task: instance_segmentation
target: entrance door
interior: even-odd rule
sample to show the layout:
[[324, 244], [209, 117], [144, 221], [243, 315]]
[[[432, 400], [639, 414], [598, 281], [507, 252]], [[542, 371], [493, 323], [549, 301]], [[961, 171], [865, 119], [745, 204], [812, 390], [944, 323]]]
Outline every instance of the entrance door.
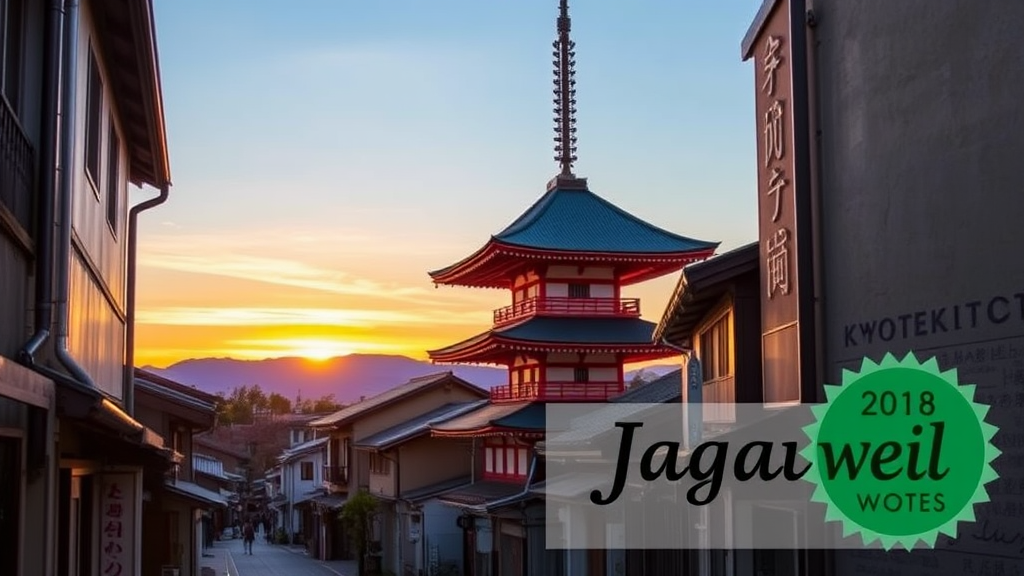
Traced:
[[[524, 559], [525, 543], [524, 539], [508, 534], [501, 534], [501, 540], [500, 557], [501, 565], [500, 576], [521, 576], [525, 574], [524, 569]], [[603, 558], [603, 553], [599, 558]]]
[[799, 553], [798, 549], [799, 519], [796, 511], [771, 507], [754, 507], [753, 526], [775, 526], [779, 534], [784, 534], [788, 536], [789, 549], [765, 550], [755, 550], [753, 555], [755, 576], [799, 576]]
[[20, 476], [21, 472], [20, 457], [20, 439], [0, 437], [0, 574], [17, 574], [20, 538], [20, 516], [19, 512], [20, 500]]

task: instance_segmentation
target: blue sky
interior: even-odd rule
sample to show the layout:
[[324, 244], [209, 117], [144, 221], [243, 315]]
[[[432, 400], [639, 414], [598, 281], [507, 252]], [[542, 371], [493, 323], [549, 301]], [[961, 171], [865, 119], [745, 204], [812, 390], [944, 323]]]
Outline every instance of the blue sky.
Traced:
[[[486, 327], [490, 308], [505, 304], [505, 294], [446, 288], [435, 292], [425, 274], [471, 253], [535, 201], [556, 171], [552, 148], [551, 43], [555, 36], [556, 0], [325, 1], [156, 0], [156, 15], [174, 188], [169, 203], [144, 217], [140, 273], [140, 354], [158, 363], [208, 350], [237, 351], [223, 341], [189, 344], [172, 329], [232, 305], [238, 307], [239, 326], [285, 308], [387, 312], [405, 309], [411, 300], [466, 320], [455, 337]], [[739, 44], [761, 1], [575, 0], [570, 6], [577, 50], [579, 175], [589, 178], [592, 190], [638, 216], [677, 233], [720, 242], [724, 251], [756, 239], [754, 86], [752, 64], [741, 62]], [[676, 279], [668, 277], [633, 290], [645, 300], [645, 318], [658, 319]], [[393, 339], [381, 323], [359, 337]], [[416, 336], [413, 347], [445, 344]]]

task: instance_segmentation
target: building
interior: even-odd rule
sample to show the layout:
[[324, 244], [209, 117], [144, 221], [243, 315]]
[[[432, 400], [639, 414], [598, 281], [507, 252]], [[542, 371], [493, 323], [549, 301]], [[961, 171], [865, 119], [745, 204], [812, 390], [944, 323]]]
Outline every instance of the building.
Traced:
[[223, 538], [226, 529], [232, 529], [241, 525], [244, 510], [240, 492], [244, 485], [244, 478], [225, 471], [223, 463], [218, 459], [194, 450], [192, 457], [193, 476], [195, 483], [205, 490], [218, 494], [228, 503], [227, 509], [214, 511], [211, 520], [212, 527], [218, 538]]
[[[384, 496], [380, 491], [390, 483], [386, 481], [390, 474], [389, 461], [374, 449], [357, 450], [355, 445], [359, 442], [446, 406], [485, 399], [488, 393], [448, 371], [412, 379], [387, 391], [352, 404], [330, 415], [312, 422], [310, 426], [328, 434], [327, 457], [322, 476], [323, 494], [311, 499], [321, 530], [314, 550], [321, 559], [351, 559], [355, 553], [338, 515], [348, 496], [377, 486], [377, 496]], [[395, 542], [395, 511], [385, 504], [385, 522], [377, 522], [382, 529], [375, 534], [375, 545], [384, 550], [384, 542]], [[459, 465], [450, 471], [457, 476], [468, 474], [469, 470]], [[389, 545], [392, 561], [400, 556], [398, 550]], [[428, 479], [433, 477], [425, 471], [419, 478]], [[455, 462], [462, 462], [458, 455]], [[373, 448], [372, 443], [365, 448]]]
[[194, 436], [193, 443], [198, 452], [212, 457], [222, 462], [224, 471], [245, 477], [249, 475], [250, 456], [247, 452], [215, 440], [208, 431]]
[[[1000, 428], [992, 443], [1003, 453], [993, 464], [1000, 478], [986, 487], [992, 501], [975, 506], [976, 521], [959, 524], [957, 538], [939, 537], [934, 550], [886, 553], [860, 550], [798, 551], [775, 574], [1024, 574], [1020, 526], [1024, 508], [1024, 433], [1021, 352], [1024, 348], [1024, 268], [1018, 265], [1017, 247], [1023, 243], [1020, 153], [1024, 152], [1024, 121], [1019, 102], [1024, 89], [1024, 65], [1016, 30], [1024, 18], [1024, 4], [983, 2], [937, 4], [919, 0], [885, 4], [883, 11], [834, 0], [767, 0], [742, 41], [741, 56], [753, 61], [758, 143], [758, 194], [762, 271], [762, 331], [765, 341], [765, 402], [822, 402], [821, 384], [840, 382], [842, 369], [859, 370], [862, 359], [915, 352], [923, 360], [934, 356], [941, 370], [957, 369], [961, 381], [977, 385], [977, 399], [991, 406], [985, 420]], [[787, 173], [782, 199], [768, 193], [776, 170]], [[785, 338], [771, 336], [783, 325], [794, 327]], [[762, 137], [778, 127], [779, 140]], [[768, 354], [780, 360], [769, 370]]]
[[[284, 451], [279, 460], [280, 493], [284, 498], [280, 506], [282, 527], [286, 530], [292, 543], [305, 544], [309, 547], [316, 545], [319, 528], [314, 517], [313, 498], [322, 494], [323, 477], [322, 473], [326, 459], [328, 437], [323, 437], [294, 445]], [[316, 547], [310, 551], [316, 554]]]
[[170, 440], [171, 448], [175, 453], [176, 465], [169, 473], [161, 474], [153, 470], [145, 470], [143, 484], [150, 497], [142, 503], [142, 529], [147, 543], [142, 550], [142, 573], [161, 573], [162, 569], [178, 570], [179, 576], [198, 576], [198, 561], [203, 550], [212, 544], [214, 535], [213, 514], [222, 514], [228, 506], [228, 500], [218, 492], [209, 490], [196, 483], [193, 465], [194, 434], [214, 426], [216, 397], [140, 369], [135, 369], [136, 415], [138, 420]]
[[[74, 574], [105, 570], [139, 573], [141, 566], [142, 469], [167, 470], [173, 466], [173, 454], [161, 437], [133, 418], [134, 283], [138, 214], [166, 200], [170, 179], [152, 5], [151, 1], [95, 0], [76, 1], [7, 0], [0, 7], [0, 227], [0, 405], [0, 574]], [[131, 186], [149, 188], [150, 199], [129, 207]], [[102, 517], [110, 511], [120, 511], [120, 517]]]
[[[622, 210], [591, 191], [586, 181], [571, 170], [576, 159], [574, 53], [567, 2], [561, 0], [555, 51], [556, 156], [561, 170], [538, 201], [480, 249], [459, 262], [430, 274], [435, 284], [509, 290], [511, 304], [494, 312], [492, 327], [479, 335], [428, 354], [434, 362], [491, 364], [508, 367], [509, 383], [494, 390], [489, 405], [431, 428], [435, 436], [471, 438], [485, 466], [481, 478], [471, 486], [444, 494], [441, 498], [464, 511], [467, 549], [476, 551], [465, 573], [477, 576], [561, 573], [564, 559], [555, 552], [546, 552], [542, 527], [543, 502], [530, 496], [530, 485], [543, 479], [543, 463], [534, 456], [534, 445], [545, 432], [544, 405], [553, 402], [603, 402], [625, 391], [624, 365], [675, 356], [678, 351], [651, 338], [656, 325], [641, 318], [639, 300], [623, 297], [623, 288], [678, 271], [713, 254], [717, 244], [669, 233]], [[598, 560], [580, 569], [597, 570]]]
[[457, 525], [457, 512], [450, 507], [442, 506], [435, 496], [470, 483], [482, 468], [474, 459], [470, 444], [463, 442], [431, 437], [431, 427], [440, 424], [481, 407], [487, 399], [450, 403], [382, 431], [357, 440], [353, 445], [356, 450], [367, 455], [369, 460], [369, 492], [378, 499], [378, 520], [381, 530], [382, 566], [396, 574], [436, 573], [448, 565], [462, 572], [463, 554], [462, 534]]

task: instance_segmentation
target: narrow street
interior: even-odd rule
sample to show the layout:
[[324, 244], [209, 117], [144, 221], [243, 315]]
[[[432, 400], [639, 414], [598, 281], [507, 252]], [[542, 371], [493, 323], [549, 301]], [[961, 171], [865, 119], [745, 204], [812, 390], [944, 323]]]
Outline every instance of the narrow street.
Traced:
[[242, 539], [217, 541], [200, 561], [200, 576], [355, 576], [357, 572], [356, 561], [340, 561], [322, 562], [309, 558], [301, 547], [293, 547], [268, 544], [259, 538], [254, 542], [252, 555], [244, 554]]

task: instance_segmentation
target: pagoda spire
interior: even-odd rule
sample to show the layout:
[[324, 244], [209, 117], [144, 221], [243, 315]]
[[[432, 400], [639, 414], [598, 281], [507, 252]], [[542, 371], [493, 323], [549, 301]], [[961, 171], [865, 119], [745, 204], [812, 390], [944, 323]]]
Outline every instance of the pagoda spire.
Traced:
[[577, 159], [576, 113], [575, 42], [570, 39], [571, 23], [568, 10], [568, 0], [560, 0], [560, 12], [557, 21], [558, 38], [553, 42], [554, 89], [555, 159], [560, 165], [560, 172], [549, 184], [549, 189], [558, 188], [586, 188], [586, 181], [575, 176], [573, 166]]

